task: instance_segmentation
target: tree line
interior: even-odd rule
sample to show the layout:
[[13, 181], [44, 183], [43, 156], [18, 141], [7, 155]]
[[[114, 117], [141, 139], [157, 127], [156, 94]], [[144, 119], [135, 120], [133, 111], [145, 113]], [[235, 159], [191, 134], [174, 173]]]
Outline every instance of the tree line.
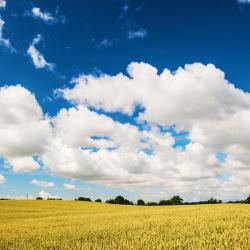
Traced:
[[[138, 199], [136, 203], [127, 199], [122, 196], [117, 196], [116, 198], [112, 199], [106, 200], [106, 203], [113, 204], [130, 205], [149, 206], [157, 206], [176, 205], [187, 205], [206, 204], [221, 204], [223, 200], [218, 200], [214, 198], [210, 198], [209, 200], [194, 202], [184, 202], [184, 200], [179, 196], [174, 196], [170, 199], [166, 200], [161, 200], [158, 202], [146, 202], [142, 199]], [[250, 194], [246, 199], [247, 200], [234, 201], [230, 201], [226, 203], [239, 203], [250, 204]], [[91, 202], [92, 200], [89, 198], [83, 197], [79, 197], [74, 200], [79, 201], [87, 201]], [[102, 200], [100, 199], [96, 199], [95, 202], [102, 202]]]
[[[134, 202], [127, 199], [122, 196], [118, 196], [115, 198], [106, 200], [105, 203], [114, 204], [130, 205], [149, 206], [153, 206], [174, 205], [186, 205], [207, 204], [218, 204], [223, 203], [222, 200], [218, 200], [213, 198], [210, 198], [209, 200], [194, 202], [184, 202], [184, 200], [179, 196], [174, 196], [170, 199], [166, 200], [161, 200], [158, 202], [146, 202], [142, 199], [138, 199], [134, 204]], [[229, 201], [225, 203], [233, 203], [250, 204], [250, 194], [245, 200]], [[91, 198], [87, 197], [79, 197], [74, 200], [76, 201], [85, 201], [92, 202]], [[63, 200], [60, 198], [47, 198], [47, 200]], [[12, 199], [8, 198], [0, 197], [0, 200], [10, 200]], [[96, 202], [102, 202], [102, 200], [100, 199], [97, 199], [92, 201]], [[45, 199], [41, 197], [37, 197], [36, 200], [43, 200]]]

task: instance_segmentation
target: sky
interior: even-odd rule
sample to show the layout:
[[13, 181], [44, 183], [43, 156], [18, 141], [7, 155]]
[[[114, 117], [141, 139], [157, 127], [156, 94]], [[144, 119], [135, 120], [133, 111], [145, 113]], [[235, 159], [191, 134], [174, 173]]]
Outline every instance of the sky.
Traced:
[[139, 198], [150, 200], [168, 199], [177, 194], [187, 201], [205, 200], [214, 197], [226, 201], [246, 198], [250, 191], [250, 130], [250, 0], [173, 0], [163, 1], [141, 0], [70, 1], [62, 0], [0, 0], [0, 196], [18, 199], [41, 197], [60, 197], [64, 199], [73, 199], [79, 196], [108, 199], [120, 194], [134, 201]]

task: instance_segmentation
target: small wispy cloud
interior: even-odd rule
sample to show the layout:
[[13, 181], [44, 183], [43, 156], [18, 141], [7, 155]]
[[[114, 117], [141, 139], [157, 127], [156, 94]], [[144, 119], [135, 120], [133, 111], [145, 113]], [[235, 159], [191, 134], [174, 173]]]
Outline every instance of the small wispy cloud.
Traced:
[[63, 187], [68, 190], [72, 190], [76, 189], [76, 186], [71, 184], [67, 184], [65, 183], [64, 182]]
[[143, 2], [135, 8], [134, 11], [136, 11], [136, 12], [141, 10], [143, 7], [144, 6], [144, 2]]
[[3, 33], [3, 28], [5, 23], [1, 17], [0, 18], [0, 45], [1, 45], [9, 49], [13, 52], [16, 50], [12, 47], [12, 46], [9, 39], [4, 38]]
[[138, 27], [138, 25], [132, 21], [130, 17], [133, 12], [137, 12], [141, 10], [143, 8], [144, 4], [144, 2], [143, 2], [135, 8], [133, 8], [127, 3], [126, 3], [121, 6], [121, 12], [119, 16], [119, 19], [122, 25], [121, 27], [127, 34], [127, 38], [132, 40], [133, 39], [138, 39], [136, 38], [142, 39], [146, 37], [147, 35], [147, 30], [142, 28]]
[[144, 29], [141, 29], [137, 30], [133, 30], [135, 31], [129, 30], [127, 34], [128, 34], [128, 39], [132, 39], [141, 38], [141, 39], [146, 37], [147, 35], [147, 31]]
[[0, 184], [4, 184], [5, 182], [5, 178], [1, 173], [0, 175]]
[[38, 18], [44, 21], [45, 22], [54, 22], [55, 20], [55, 19], [52, 15], [51, 13], [44, 11], [46, 12], [42, 12], [40, 8], [36, 7], [33, 7], [31, 11], [34, 17]]
[[42, 11], [41, 8], [37, 7], [34, 7], [30, 10], [32, 11], [27, 11], [24, 13], [26, 16], [30, 16], [34, 18], [35, 19], [40, 20], [48, 24], [53, 24], [61, 22], [61, 23], [65, 23], [65, 19], [66, 20], [64, 15], [59, 15], [59, 8], [57, 8], [54, 15], [49, 12], [45, 11]]
[[6, 6], [6, 1], [4, 0], [0, 0], [0, 8], [5, 8]]
[[30, 46], [27, 51], [28, 54], [31, 58], [36, 68], [46, 68], [51, 71], [53, 71], [55, 67], [55, 64], [51, 63], [48, 63], [42, 54], [36, 49], [35, 45], [36, 45], [40, 42], [42, 38], [40, 34], [39, 33], [33, 40]]
[[94, 38], [93, 37], [92, 42], [97, 46], [95, 47], [101, 48], [105, 48], [112, 47], [114, 44], [114, 40], [106, 38], [104, 38], [100, 40], [99, 41]]
[[250, 0], [237, 0], [239, 4], [240, 3], [245, 4], [245, 3], [249, 3], [250, 5]]
[[98, 45], [98, 47], [102, 48], [103, 47], [107, 48], [108, 47], [112, 47], [113, 45], [113, 40], [108, 39], [104, 38], [106, 39], [101, 40]]
[[124, 4], [122, 7], [122, 9], [124, 12], [128, 11], [129, 7], [129, 5], [128, 4]]
[[53, 187], [56, 185], [52, 182], [50, 182], [34, 179], [31, 181], [31, 184], [45, 188]]

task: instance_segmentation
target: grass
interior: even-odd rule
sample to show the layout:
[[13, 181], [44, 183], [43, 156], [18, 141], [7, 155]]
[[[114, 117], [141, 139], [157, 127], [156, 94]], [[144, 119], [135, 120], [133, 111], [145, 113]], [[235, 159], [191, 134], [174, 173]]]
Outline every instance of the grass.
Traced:
[[179, 206], [146, 207], [114, 205], [86, 202], [66, 201], [0, 201], [0, 249], [16, 249], [20, 250], [25, 249], [114, 249], [215, 249], [250, 249], [250, 205], [238, 204]]

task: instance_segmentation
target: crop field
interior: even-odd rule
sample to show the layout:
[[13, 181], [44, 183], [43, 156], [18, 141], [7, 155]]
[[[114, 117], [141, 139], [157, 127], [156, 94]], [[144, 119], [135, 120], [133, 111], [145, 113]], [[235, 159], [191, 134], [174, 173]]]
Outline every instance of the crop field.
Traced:
[[250, 249], [250, 205], [237, 204], [174, 206], [162, 206], [152, 207], [115, 205], [89, 202], [67, 201], [0, 201], [0, 249], [89, 249], [245, 249]]

